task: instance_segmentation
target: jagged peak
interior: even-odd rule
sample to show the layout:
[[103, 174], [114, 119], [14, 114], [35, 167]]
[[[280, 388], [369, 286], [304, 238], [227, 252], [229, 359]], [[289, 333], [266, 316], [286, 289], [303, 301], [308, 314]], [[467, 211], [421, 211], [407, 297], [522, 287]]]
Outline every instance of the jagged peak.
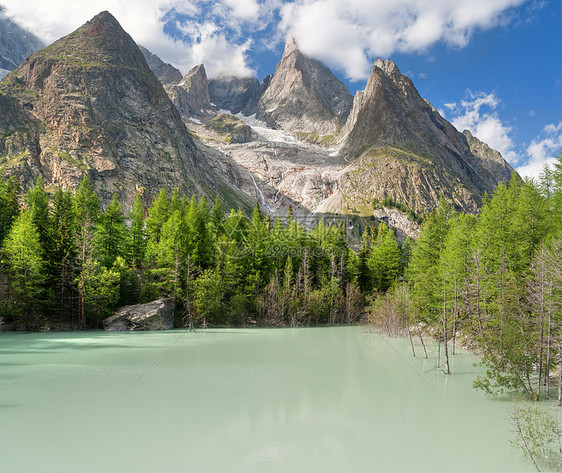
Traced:
[[200, 64], [195, 66], [186, 74], [178, 85], [181, 86], [193, 81], [200, 80], [207, 82], [207, 76], [205, 68], [203, 64]]
[[382, 70], [388, 75], [395, 74], [399, 74], [400, 72], [398, 68], [395, 63], [391, 60], [387, 59], [382, 59], [378, 58], [374, 63], [374, 67], [376, 67]]
[[124, 31], [120, 24], [114, 16], [108, 11], [102, 11], [86, 23], [87, 28], [85, 34], [89, 36], [96, 36], [105, 34], [110, 31]]
[[285, 46], [283, 57], [285, 57], [293, 53], [294, 52], [298, 52], [300, 53], [296, 40], [293, 36], [290, 36], [287, 40]]

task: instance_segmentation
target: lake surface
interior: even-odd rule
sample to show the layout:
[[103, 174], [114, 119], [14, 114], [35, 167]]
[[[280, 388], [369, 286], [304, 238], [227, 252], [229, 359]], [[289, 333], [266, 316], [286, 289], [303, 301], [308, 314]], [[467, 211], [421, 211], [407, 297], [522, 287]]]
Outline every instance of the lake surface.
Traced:
[[0, 339], [0, 471], [8, 473], [144, 473], [172, 473], [297, 472], [324, 473], [477, 471], [496, 472], [533, 471], [529, 464], [509, 444], [513, 429], [509, 422], [510, 402], [494, 399], [472, 389], [472, 382], [481, 369], [473, 367], [474, 358], [465, 353], [453, 357], [451, 377], [432, 369], [435, 361], [412, 357], [408, 341], [386, 338], [358, 327], [288, 329], [211, 329], [190, 333], [186, 331], [123, 333], [88, 332], [80, 333], [4, 334]]

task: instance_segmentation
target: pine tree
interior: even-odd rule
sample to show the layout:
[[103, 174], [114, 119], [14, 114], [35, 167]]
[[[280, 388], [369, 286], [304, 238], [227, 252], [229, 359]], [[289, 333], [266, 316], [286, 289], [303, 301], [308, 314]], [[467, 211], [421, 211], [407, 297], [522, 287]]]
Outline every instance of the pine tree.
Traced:
[[13, 176], [7, 181], [0, 180], [0, 245], [3, 243], [4, 239], [9, 232], [15, 220], [20, 215], [19, 192], [19, 185], [17, 180]]
[[95, 243], [96, 255], [101, 264], [107, 268], [111, 268], [117, 258], [125, 256], [126, 244], [126, 230], [124, 224], [124, 218], [121, 213], [121, 206], [115, 193], [111, 203], [107, 208], [100, 216], [98, 224]]
[[36, 328], [40, 309], [40, 304], [44, 289], [43, 285], [46, 279], [45, 270], [45, 263], [43, 259], [43, 252], [38, 231], [34, 224], [30, 210], [24, 212], [18, 217], [4, 242], [3, 253], [6, 257], [11, 283], [11, 299], [15, 310], [16, 326], [27, 329], [33, 326]]
[[144, 260], [146, 252], [146, 236], [145, 221], [144, 217], [145, 211], [141, 196], [137, 191], [130, 216], [131, 223], [129, 228], [128, 237], [128, 261], [134, 269], [140, 269]]
[[88, 178], [86, 176], [81, 182], [76, 190], [73, 203], [74, 213], [76, 220], [76, 232], [75, 236], [78, 253], [78, 264], [79, 275], [77, 279], [79, 296], [80, 314], [80, 328], [84, 329], [86, 325], [86, 284], [87, 268], [91, 259], [94, 245], [95, 232], [100, 210], [99, 200]]
[[63, 192], [59, 187], [53, 197], [53, 207], [50, 222], [49, 235], [50, 247], [46, 248], [49, 262], [49, 276], [58, 300], [57, 309], [61, 319], [69, 313], [73, 313], [74, 307], [73, 300], [75, 295], [74, 280], [74, 272], [76, 264], [77, 251], [75, 237], [75, 216], [73, 210], [73, 197], [70, 191]]

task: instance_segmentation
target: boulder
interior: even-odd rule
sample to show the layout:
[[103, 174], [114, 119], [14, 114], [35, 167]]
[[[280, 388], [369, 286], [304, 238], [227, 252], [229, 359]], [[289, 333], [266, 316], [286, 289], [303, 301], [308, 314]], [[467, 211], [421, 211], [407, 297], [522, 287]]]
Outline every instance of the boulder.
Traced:
[[161, 298], [150, 303], [125, 306], [117, 310], [114, 315], [107, 318], [103, 321], [105, 331], [128, 331], [133, 330], [137, 331], [154, 330], [168, 330], [173, 328], [175, 302], [173, 298]]

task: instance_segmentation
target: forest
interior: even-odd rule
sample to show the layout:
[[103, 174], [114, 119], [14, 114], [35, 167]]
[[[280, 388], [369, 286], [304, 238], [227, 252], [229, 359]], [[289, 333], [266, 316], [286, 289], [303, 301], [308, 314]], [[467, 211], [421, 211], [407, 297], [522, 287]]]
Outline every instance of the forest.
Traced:
[[275, 219], [263, 215], [257, 205], [248, 219], [239, 209], [225, 212], [218, 199], [212, 206], [203, 198], [180, 196], [177, 190], [168, 195], [163, 189], [146, 209], [140, 194], [136, 196], [131, 212], [124, 216], [117, 197], [103, 210], [89, 180], [85, 178], [75, 191], [58, 189], [47, 192], [40, 177], [35, 186], [21, 197], [16, 180], [8, 179], [0, 184], [0, 239], [2, 248], [0, 298], [4, 326], [18, 330], [99, 328], [103, 319], [120, 306], [153, 300], [163, 296], [176, 299], [177, 326], [222, 325], [298, 326], [351, 323], [359, 320], [366, 302], [365, 295], [373, 290], [385, 292], [405, 269], [411, 243], [399, 247], [392, 232], [383, 224], [370, 228], [365, 234], [363, 248], [358, 252], [350, 248], [344, 221], [327, 225], [321, 220], [308, 230], [293, 216], [292, 211]]

